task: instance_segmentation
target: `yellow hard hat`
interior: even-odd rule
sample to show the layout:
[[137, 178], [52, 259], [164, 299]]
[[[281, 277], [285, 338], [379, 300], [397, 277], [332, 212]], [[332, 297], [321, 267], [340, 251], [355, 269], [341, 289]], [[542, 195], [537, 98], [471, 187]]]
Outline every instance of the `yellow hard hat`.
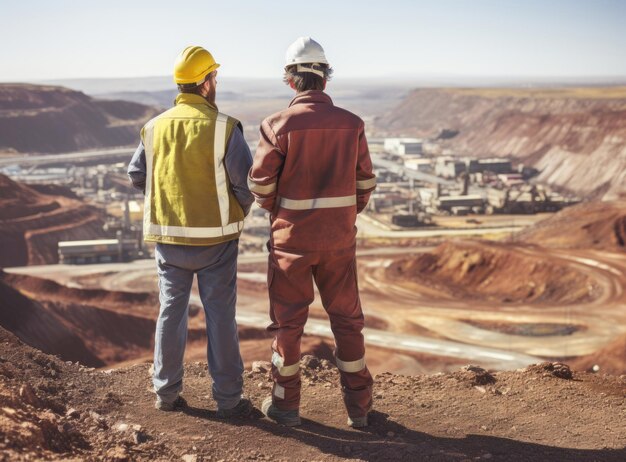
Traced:
[[217, 69], [220, 65], [216, 63], [210, 52], [199, 46], [188, 46], [180, 53], [175, 62], [174, 69], [174, 82], [177, 84], [199, 84], [203, 83], [207, 75]]

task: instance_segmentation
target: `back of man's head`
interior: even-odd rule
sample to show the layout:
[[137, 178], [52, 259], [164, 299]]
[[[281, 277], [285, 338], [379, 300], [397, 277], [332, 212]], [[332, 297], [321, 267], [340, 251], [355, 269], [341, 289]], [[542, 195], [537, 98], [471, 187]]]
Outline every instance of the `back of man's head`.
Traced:
[[331, 77], [333, 71], [326, 58], [323, 47], [317, 42], [310, 37], [298, 37], [287, 49], [285, 56], [285, 65], [284, 82], [289, 85], [298, 92], [302, 92], [312, 90], [324, 90], [327, 82]]
[[[283, 81], [289, 85], [293, 85], [293, 87], [296, 91], [301, 92], [312, 90], [325, 90], [326, 81], [331, 79], [333, 70], [326, 64], [315, 63], [313, 64], [303, 64], [286, 66]], [[316, 72], [311, 72], [311, 70], [318, 71]], [[302, 71], [303, 68], [308, 70]], [[299, 67], [301, 71], [297, 71]]]

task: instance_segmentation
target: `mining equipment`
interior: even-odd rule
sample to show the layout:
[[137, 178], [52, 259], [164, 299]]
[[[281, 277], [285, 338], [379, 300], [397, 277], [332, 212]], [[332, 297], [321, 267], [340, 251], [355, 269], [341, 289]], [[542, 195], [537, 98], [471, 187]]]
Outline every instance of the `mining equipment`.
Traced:
[[432, 226], [433, 223], [430, 215], [424, 212], [418, 212], [416, 213], [400, 213], [392, 215], [392, 224], [403, 227], [409, 227]]
[[580, 201], [567, 199], [559, 194], [549, 191], [541, 185], [524, 185], [522, 186], [500, 189], [490, 187], [487, 191], [487, 201], [486, 214], [500, 213], [511, 214], [531, 214], [545, 212], [555, 212]]

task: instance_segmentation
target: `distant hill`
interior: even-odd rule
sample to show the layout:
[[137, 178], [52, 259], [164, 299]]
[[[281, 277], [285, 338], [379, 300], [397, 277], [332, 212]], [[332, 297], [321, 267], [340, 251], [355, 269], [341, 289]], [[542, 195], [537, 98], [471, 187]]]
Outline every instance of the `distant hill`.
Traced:
[[61, 87], [24, 84], [0, 84], [0, 152], [37, 153], [59, 153], [118, 146], [133, 145], [137, 142], [141, 126], [148, 120], [157, 114], [158, 110], [152, 107], [132, 102], [122, 101], [98, 100], [76, 91]]
[[389, 134], [425, 137], [435, 137], [444, 129], [459, 131], [458, 135], [444, 144], [456, 153], [477, 156], [509, 156], [542, 170], [539, 180], [568, 189], [582, 195], [607, 198], [617, 198], [626, 190], [626, 87], [580, 87], [576, 88], [540, 89], [474, 88], [421, 89], [412, 91], [402, 103], [377, 121], [379, 131]]
[[[294, 96], [294, 92], [282, 82], [282, 74], [278, 69], [275, 78], [259, 78], [219, 76], [216, 101], [220, 110], [242, 121], [247, 139], [254, 142], [258, 139], [258, 128], [261, 120], [270, 114], [286, 107]], [[398, 105], [416, 83], [415, 79], [404, 79], [344, 78], [338, 76], [328, 83], [327, 91], [334, 103], [356, 113], [365, 120], [368, 131], [372, 127], [371, 120]], [[95, 98], [122, 100], [163, 108], [171, 107], [176, 96], [177, 90], [170, 76], [153, 76], [137, 78], [116, 78], [70, 79], [42, 82], [46, 84], [59, 85], [81, 91]]]

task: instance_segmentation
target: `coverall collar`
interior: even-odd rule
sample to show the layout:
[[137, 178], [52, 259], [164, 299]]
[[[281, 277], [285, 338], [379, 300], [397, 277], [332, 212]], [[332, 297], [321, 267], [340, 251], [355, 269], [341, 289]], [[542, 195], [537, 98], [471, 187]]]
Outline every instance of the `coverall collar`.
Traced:
[[324, 91], [318, 90], [311, 90], [299, 93], [292, 99], [289, 105], [289, 108], [295, 104], [320, 103], [324, 103], [328, 104], [333, 105], [332, 99]]
[[216, 105], [209, 102], [203, 97], [199, 95], [192, 93], [179, 93], [176, 97], [175, 101], [175, 105], [183, 104], [196, 105], [205, 105], [217, 111], [218, 109]]

